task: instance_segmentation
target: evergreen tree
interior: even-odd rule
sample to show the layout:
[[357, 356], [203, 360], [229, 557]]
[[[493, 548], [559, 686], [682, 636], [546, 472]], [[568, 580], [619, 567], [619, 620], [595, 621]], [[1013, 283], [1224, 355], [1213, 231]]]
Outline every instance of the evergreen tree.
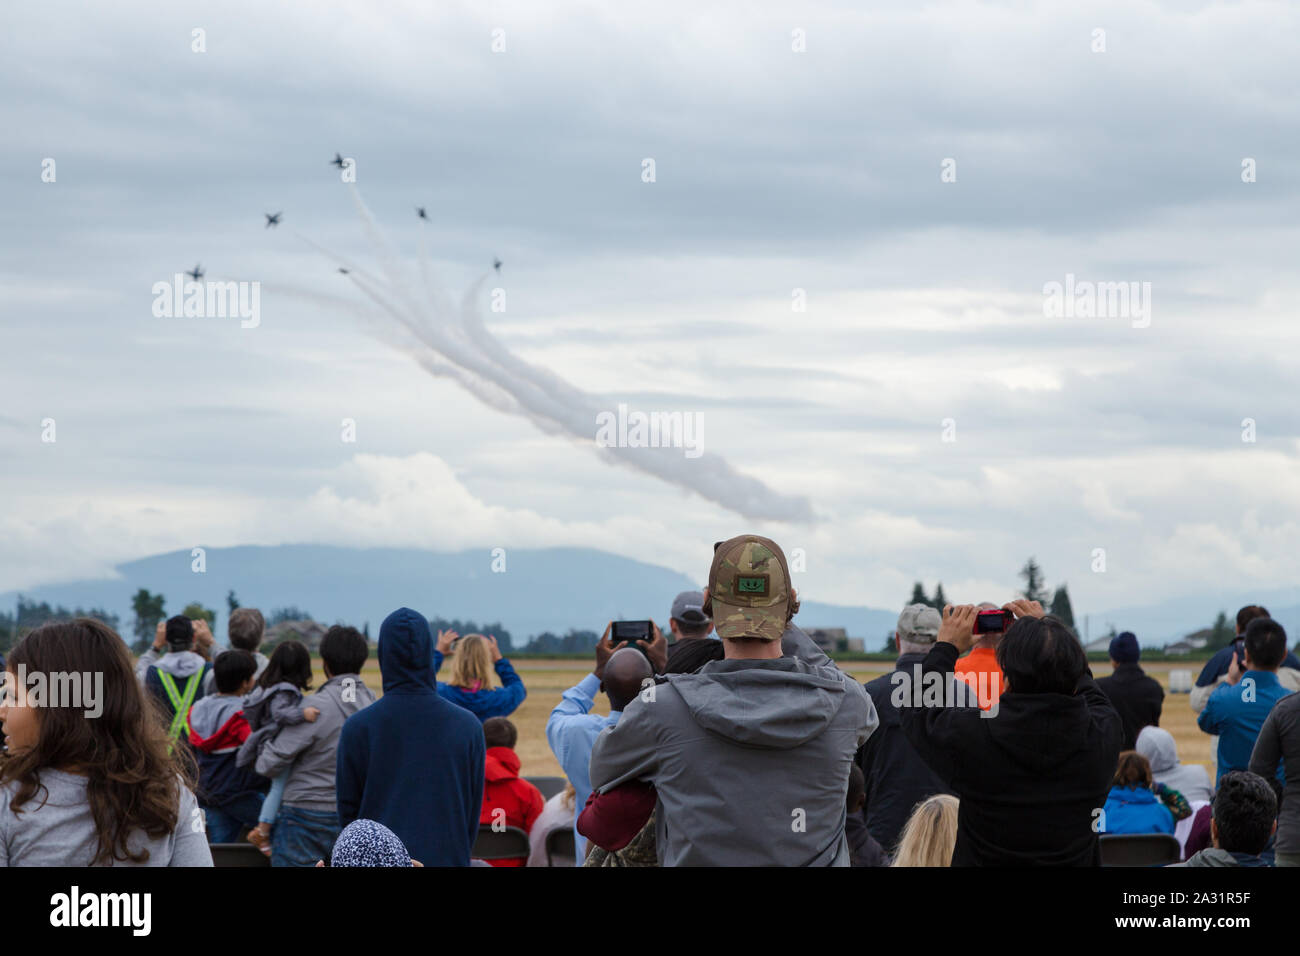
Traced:
[[919, 581], [914, 584], [913, 594], [908, 604], [920, 604], [931, 605], [930, 599], [926, 596], [922, 582]]
[[1075, 626], [1071, 604], [1066, 585], [1062, 585], [1055, 589], [1050, 608], [1049, 613], [1062, 621], [1073, 631]]
[[232, 589], [228, 591], [227, 600], [229, 613], [231, 614], [241, 606], [236, 596], [235, 591]]
[[1210, 636], [1206, 646], [1207, 650], [1218, 650], [1230, 644], [1235, 636], [1235, 628], [1229, 623], [1226, 613], [1221, 610], [1218, 614], [1212, 628]]
[[1031, 557], [1018, 574], [1025, 580], [1025, 586], [1022, 594], [1025, 599], [1043, 604], [1048, 604], [1048, 595], [1045, 587], [1042, 570], [1035, 558]]
[[153, 595], [146, 589], [141, 588], [132, 598], [132, 608], [135, 614], [133, 633], [135, 640], [132, 649], [142, 653], [154, 640], [157, 624], [166, 617], [164, 606], [165, 598], [160, 594]]
[[216, 632], [216, 623], [217, 615], [214, 610], [205, 608], [200, 602], [191, 602], [180, 612], [182, 616], [189, 618], [192, 620], [201, 619], [205, 620], [214, 636]]
[[937, 583], [935, 594], [931, 605], [942, 613], [944, 606], [948, 603], [943, 591], [941, 582]]

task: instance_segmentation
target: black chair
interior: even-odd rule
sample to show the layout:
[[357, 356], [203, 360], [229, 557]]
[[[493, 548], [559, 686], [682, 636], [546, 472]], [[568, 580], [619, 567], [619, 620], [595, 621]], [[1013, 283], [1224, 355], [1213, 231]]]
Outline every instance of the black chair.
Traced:
[[1181, 861], [1181, 850], [1177, 839], [1169, 834], [1104, 834], [1099, 837], [1102, 866], [1111, 867], [1151, 867], [1162, 866]]
[[576, 847], [573, 829], [570, 825], [562, 828], [553, 830], [546, 835], [545, 846], [548, 867], [576, 865]]
[[536, 786], [541, 793], [544, 800], [548, 800], [565, 789], [567, 782], [566, 778], [561, 776], [540, 776], [538, 777], [525, 777], [524, 779]]
[[530, 844], [527, 832], [517, 827], [508, 826], [502, 831], [494, 831], [491, 825], [484, 824], [480, 827], [471, 851], [471, 857], [484, 860], [490, 860], [522, 857], [526, 859], [530, 853]]
[[223, 868], [244, 868], [271, 867], [270, 857], [266, 855], [257, 847], [248, 843], [229, 843], [227, 844], [210, 844], [210, 849], [213, 860], [214, 867]]

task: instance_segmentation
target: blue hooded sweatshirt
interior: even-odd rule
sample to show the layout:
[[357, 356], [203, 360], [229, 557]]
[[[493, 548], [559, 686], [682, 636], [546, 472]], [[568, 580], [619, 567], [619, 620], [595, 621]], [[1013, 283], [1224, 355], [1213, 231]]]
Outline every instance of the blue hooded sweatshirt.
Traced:
[[1175, 822], [1171, 813], [1149, 788], [1142, 787], [1112, 786], [1104, 807], [1105, 819], [1104, 834], [1147, 834], [1156, 833], [1175, 834]]
[[[499, 689], [486, 688], [473, 691], [439, 681], [436, 686], [439, 694], [445, 699], [472, 712], [482, 721], [498, 716], [507, 717], [519, 707], [526, 697], [526, 688], [508, 660], [504, 657], [495, 664], [495, 670], [504, 685]], [[435, 649], [433, 670], [436, 676], [444, 659], [443, 655]]]
[[343, 725], [337, 750], [336, 785], [340, 829], [357, 819], [375, 820], [392, 830], [409, 850], [411, 858], [427, 866], [469, 866], [471, 848], [478, 832], [485, 775], [485, 743], [481, 722], [472, 713], [442, 699], [437, 692], [432, 663], [432, 636], [426, 619], [410, 608], [400, 608], [385, 619], [379, 632], [378, 653], [384, 694], [377, 702], [353, 714]]

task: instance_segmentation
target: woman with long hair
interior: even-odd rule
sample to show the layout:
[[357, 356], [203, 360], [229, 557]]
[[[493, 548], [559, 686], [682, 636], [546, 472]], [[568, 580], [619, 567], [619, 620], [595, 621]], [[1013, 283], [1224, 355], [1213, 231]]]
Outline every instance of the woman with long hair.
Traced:
[[185, 747], [169, 754], [169, 741], [159, 708], [143, 694], [127, 647], [117, 633], [97, 619], [79, 618], [45, 625], [26, 635], [8, 655], [0, 720], [9, 750], [0, 762], [0, 864], [11, 866], [212, 866], [201, 815], [193, 790], [193, 767]]
[[[452, 653], [451, 670], [448, 682], [437, 682], [437, 692], [446, 700], [472, 712], [482, 721], [494, 716], [505, 717], [514, 712], [527, 696], [524, 684], [508, 660], [502, 655], [495, 638], [472, 633], [459, 638], [455, 631], [439, 631], [434, 654], [434, 673], [438, 672], [446, 655]], [[503, 684], [498, 688], [492, 688], [492, 676], [494, 672]]]
[[956, 797], [946, 794], [936, 794], [916, 805], [902, 832], [891, 867], [951, 867], [956, 840], [959, 802]]

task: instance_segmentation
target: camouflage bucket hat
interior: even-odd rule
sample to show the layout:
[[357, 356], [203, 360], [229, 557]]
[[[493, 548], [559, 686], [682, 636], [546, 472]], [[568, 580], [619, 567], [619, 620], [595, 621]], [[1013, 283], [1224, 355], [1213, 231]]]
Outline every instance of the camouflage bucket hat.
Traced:
[[709, 592], [715, 629], [721, 638], [756, 638], [768, 641], [780, 640], [789, 616], [790, 596], [789, 577], [784, 556], [779, 547], [769, 539], [753, 535], [742, 535], [722, 543], [715, 551], [709, 577]]

